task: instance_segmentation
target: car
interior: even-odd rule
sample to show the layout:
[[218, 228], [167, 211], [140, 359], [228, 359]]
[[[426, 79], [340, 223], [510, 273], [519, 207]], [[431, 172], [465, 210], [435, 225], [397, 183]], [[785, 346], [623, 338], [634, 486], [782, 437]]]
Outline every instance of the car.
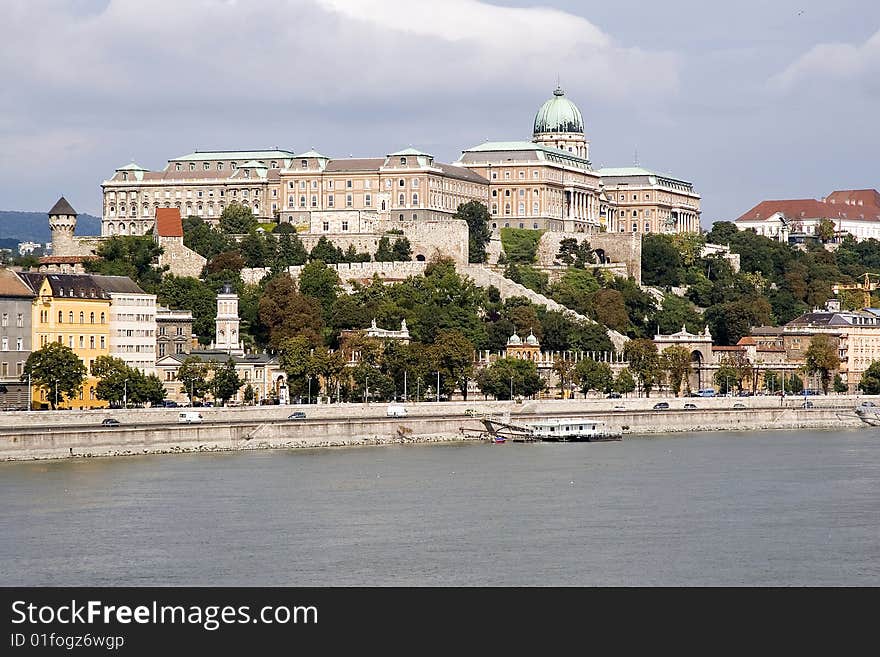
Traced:
[[802, 403], [802, 407], [805, 408], [814, 408], [814, 405], [812, 401], [807, 400]]
[[698, 390], [697, 396], [704, 397], [715, 397], [716, 393], [714, 389], [710, 388], [705, 389]]
[[734, 410], [735, 409], [743, 409], [747, 408], [745, 404], [740, 402], [738, 402], [733, 405]]
[[178, 413], [178, 423], [200, 423], [203, 421], [203, 417], [201, 413], [193, 411], [186, 411]]
[[470, 417], [474, 417], [478, 415], [478, 411], [477, 410], [472, 408], [469, 408], [465, 410], [465, 415]]
[[624, 411], [626, 407], [621, 404], [616, 404], [618, 405], [614, 405], [613, 410], [616, 411]]
[[687, 410], [692, 410], [697, 409], [697, 408], [696, 404], [690, 403], [685, 403], [684, 405], [684, 409]]
[[118, 426], [121, 424], [119, 420], [114, 418], [106, 418], [101, 421], [102, 426]]
[[608, 400], [609, 399], [619, 399], [621, 398], [621, 394], [617, 392], [612, 392], [607, 395]]
[[306, 415], [304, 411], [296, 411], [287, 417], [288, 420], [295, 420], [306, 419]]
[[666, 410], [670, 408], [670, 406], [668, 402], [659, 402], [654, 404], [653, 409], [656, 410]]
[[386, 410], [386, 417], [408, 417], [407, 409], [403, 405], [397, 404], [389, 404]]
[[178, 403], [176, 401], [170, 400], [163, 400], [165, 401], [159, 403], [156, 405], [157, 407], [174, 408], [178, 407]]

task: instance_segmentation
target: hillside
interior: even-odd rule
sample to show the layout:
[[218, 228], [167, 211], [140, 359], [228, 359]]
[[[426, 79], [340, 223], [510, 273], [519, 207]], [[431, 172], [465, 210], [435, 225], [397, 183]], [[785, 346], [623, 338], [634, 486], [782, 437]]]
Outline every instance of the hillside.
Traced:
[[[14, 239], [18, 241], [33, 241], [43, 243], [50, 241], [50, 233], [48, 225], [48, 215], [44, 212], [34, 212], [4, 211], [0, 210], [0, 239]], [[86, 214], [80, 214], [78, 218], [76, 236], [100, 235], [100, 218]]]

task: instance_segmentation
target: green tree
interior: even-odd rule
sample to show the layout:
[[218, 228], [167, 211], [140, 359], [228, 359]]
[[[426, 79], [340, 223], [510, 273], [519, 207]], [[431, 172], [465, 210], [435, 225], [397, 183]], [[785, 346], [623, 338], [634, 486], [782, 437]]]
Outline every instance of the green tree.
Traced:
[[821, 219], [816, 227], [815, 232], [816, 237], [823, 243], [829, 242], [834, 238], [836, 230], [834, 222], [826, 218]]
[[211, 386], [212, 393], [216, 399], [220, 400], [221, 404], [225, 406], [229, 399], [235, 396], [243, 384], [243, 381], [237, 373], [234, 360], [230, 357], [223, 366], [215, 366]]
[[766, 390], [772, 394], [781, 390], [781, 380], [780, 373], [771, 370], [764, 373], [764, 386]]
[[228, 235], [248, 234], [251, 230], [256, 228], [258, 223], [249, 206], [233, 202], [222, 211], [219, 221], [219, 227], [222, 232]]
[[311, 357], [313, 345], [305, 335], [296, 335], [285, 339], [279, 343], [279, 366], [287, 375], [291, 394], [302, 394], [306, 387], [306, 379], [313, 374], [312, 369]]
[[133, 385], [133, 389], [129, 394], [128, 398], [131, 402], [136, 404], [149, 403], [153, 405], [159, 404], [165, 400], [166, 394], [166, 390], [162, 382], [156, 374], [145, 375], [141, 372], [137, 370], [133, 370], [132, 377]]
[[842, 379], [841, 375], [837, 372], [834, 377], [833, 387], [833, 391], [838, 394], [846, 394], [848, 391], [848, 387], [846, 383]]
[[239, 253], [235, 251], [225, 251], [215, 256], [209, 260], [205, 266], [205, 274], [218, 274], [228, 272], [232, 272], [238, 274], [246, 265], [245, 261]]
[[803, 381], [801, 377], [795, 373], [792, 373], [786, 384], [786, 391], [793, 394], [797, 394], [801, 393], [804, 389]]
[[583, 240], [579, 243], [575, 238], [565, 238], [560, 241], [559, 250], [556, 255], [556, 259], [562, 264], [570, 266], [579, 269], [585, 269], [588, 264], [594, 264], [596, 259], [595, 254], [588, 240]]
[[519, 396], [530, 397], [544, 388], [544, 381], [538, 374], [536, 364], [532, 361], [513, 358], [501, 358], [477, 373], [476, 380], [482, 392], [491, 395], [500, 400], [511, 400], [511, 390], [514, 397]]
[[169, 273], [163, 280], [157, 291], [157, 301], [170, 308], [191, 310], [193, 317], [193, 330], [202, 344], [210, 344], [215, 332], [216, 304], [216, 295], [213, 289], [198, 279], [190, 277], [179, 277]]
[[880, 394], [880, 361], [873, 361], [865, 371], [858, 385], [859, 390], [868, 395], [876, 395]]
[[730, 243], [733, 238], [740, 232], [735, 223], [727, 221], [717, 221], [713, 223], [711, 231], [706, 236], [706, 242], [712, 244], [726, 245]]
[[715, 374], [714, 380], [721, 393], [725, 395], [731, 390], [731, 384], [735, 386], [739, 392], [743, 390], [743, 382], [747, 380], [751, 381], [753, 374], [753, 368], [750, 362], [744, 353], [734, 352], [723, 357]]
[[409, 241], [406, 237], [396, 238], [392, 247], [392, 252], [393, 260], [399, 262], [407, 262], [412, 260], [412, 249]]
[[102, 355], [95, 359], [91, 367], [91, 374], [99, 379], [95, 391], [97, 398], [109, 402], [112, 408], [121, 406], [123, 401], [128, 399], [127, 394], [128, 381], [132, 371], [122, 359], [106, 355]]
[[304, 334], [312, 345], [316, 346], [322, 343], [322, 331], [323, 325], [321, 304], [318, 300], [300, 293], [295, 282], [287, 275], [281, 275], [269, 281], [259, 302], [259, 319], [266, 328], [268, 336], [268, 344], [276, 350], [286, 338]]
[[245, 388], [243, 395], [244, 403], [248, 405], [254, 405], [256, 398], [256, 393], [252, 385], [248, 383]]
[[810, 344], [805, 353], [805, 363], [807, 372], [811, 374], [818, 374], [824, 394], [827, 395], [834, 374], [840, 367], [840, 358], [838, 354], [836, 342], [829, 336], [825, 334], [816, 334], [811, 339]]
[[679, 251], [671, 236], [658, 234], [646, 234], [642, 240], [642, 276], [643, 284], [663, 287], [668, 286], [676, 286], [681, 283], [682, 275], [682, 263]]
[[182, 223], [184, 235], [184, 245], [200, 254], [207, 259], [209, 259], [222, 252], [230, 249], [231, 243], [230, 238], [224, 234], [215, 230], [207, 223], [197, 216], [190, 216], [183, 219]]
[[[301, 239], [294, 230], [281, 232], [278, 242], [278, 255], [276, 263], [278, 267], [283, 268], [305, 264], [308, 259], [308, 254]], [[289, 226], [289, 224], [282, 224], [282, 226]]]
[[469, 242], [469, 248], [468, 263], [484, 263], [487, 259], [486, 247], [491, 239], [491, 231], [489, 227], [490, 215], [486, 206], [478, 201], [471, 201], [459, 205], [454, 218], [463, 220], [468, 224]]
[[254, 230], [250, 230], [241, 241], [238, 246], [241, 256], [248, 267], [254, 268], [268, 266], [271, 262], [275, 254], [268, 252], [265, 241], [261, 235]]
[[748, 335], [752, 326], [762, 326], [770, 323], [771, 309], [769, 302], [764, 297], [753, 297], [730, 302], [713, 305], [706, 310], [704, 315], [714, 338], [720, 345], [734, 345], [743, 337]]
[[621, 369], [616, 378], [613, 385], [614, 391], [623, 395], [627, 395], [636, 389], [636, 383], [631, 374], [628, 368]]
[[547, 292], [549, 281], [549, 276], [545, 273], [540, 271], [529, 265], [518, 265], [514, 263], [508, 263], [505, 268], [504, 276], [509, 279], [539, 293], [543, 294]]
[[519, 264], [533, 264], [536, 259], [538, 243], [544, 231], [538, 230], [507, 228], [502, 228], [500, 232], [502, 245], [507, 262], [511, 262]]
[[661, 370], [656, 346], [651, 340], [643, 339], [635, 339], [627, 342], [624, 348], [624, 357], [629, 363], [629, 368], [636, 376], [640, 386], [645, 392], [646, 397], [650, 397], [650, 390], [660, 381]]
[[86, 367], [72, 349], [58, 342], [49, 342], [44, 347], [31, 353], [27, 359], [20, 380], [25, 381], [30, 380], [33, 387], [44, 389], [52, 409], [56, 408], [58, 404], [76, 398], [79, 394], [86, 379], [87, 373]]
[[304, 295], [318, 300], [325, 312], [329, 313], [339, 294], [340, 279], [336, 270], [319, 261], [312, 261], [303, 267], [298, 280], [299, 291]]
[[585, 396], [592, 390], [602, 393], [610, 392], [613, 386], [613, 374], [609, 365], [604, 362], [598, 362], [592, 359], [586, 358], [578, 362], [575, 367], [575, 379], [580, 386], [582, 391]]
[[593, 309], [592, 316], [599, 323], [623, 333], [627, 332], [630, 326], [630, 317], [628, 316], [623, 294], [617, 290], [611, 289], [599, 289], [591, 296], [591, 304]]
[[198, 357], [194, 356], [188, 356], [181, 364], [177, 372], [176, 378], [184, 388], [190, 400], [191, 404], [204, 397], [211, 387], [208, 378], [210, 367]]
[[678, 396], [683, 382], [689, 391], [688, 378], [692, 371], [691, 362], [691, 356], [689, 350], [681, 346], [674, 345], [663, 350], [660, 358], [661, 366], [667, 373], [670, 387], [676, 397]]
[[394, 255], [392, 251], [390, 241], [387, 236], [382, 236], [379, 241], [376, 253], [374, 255], [374, 260], [377, 262], [389, 262], [394, 260]]
[[344, 254], [341, 249], [335, 246], [328, 240], [326, 236], [321, 236], [309, 254], [309, 260], [312, 261], [318, 260], [327, 264], [337, 264], [343, 260]]
[[95, 252], [99, 259], [87, 261], [84, 265], [89, 272], [106, 275], [127, 276], [147, 291], [153, 291], [158, 286], [167, 267], [159, 268], [156, 264], [163, 250], [151, 236], [117, 235], [103, 240]]
[[467, 397], [467, 387], [464, 382], [472, 375], [474, 362], [474, 344], [461, 332], [454, 329], [442, 329], [436, 335], [435, 340], [428, 353], [429, 359], [435, 371], [440, 371], [440, 380], [441, 392], [451, 395], [456, 388], [460, 389], [465, 400]]
[[574, 380], [575, 364], [570, 360], [559, 357], [554, 361], [553, 370], [557, 377], [558, 386], [560, 390], [560, 396], [565, 399], [565, 392]]

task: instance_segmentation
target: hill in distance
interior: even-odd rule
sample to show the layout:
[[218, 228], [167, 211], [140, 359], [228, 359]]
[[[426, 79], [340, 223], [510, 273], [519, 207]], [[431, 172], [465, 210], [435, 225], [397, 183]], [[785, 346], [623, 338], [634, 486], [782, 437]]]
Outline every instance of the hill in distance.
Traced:
[[[51, 238], [48, 223], [48, 216], [46, 212], [34, 212], [6, 211], [0, 210], [0, 239], [14, 239], [18, 241], [31, 241], [43, 243], [49, 242]], [[100, 235], [100, 218], [87, 214], [79, 214], [75, 234], [81, 236]]]

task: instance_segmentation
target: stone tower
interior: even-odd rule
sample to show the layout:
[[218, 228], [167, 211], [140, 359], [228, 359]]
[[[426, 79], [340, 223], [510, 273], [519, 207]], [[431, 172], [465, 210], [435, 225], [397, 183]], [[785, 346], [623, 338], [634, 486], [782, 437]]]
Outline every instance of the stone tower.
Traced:
[[215, 322], [215, 341], [211, 348], [225, 351], [233, 355], [241, 356], [245, 353], [240, 340], [240, 320], [238, 310], [238, 298], [228, 282], [217, 296], [217, 314]]
[[62, 196], [48, 213], [53, 255], [60, 256], [77, 255], [79, 250], [74, 239], [74, 234], [77, 222], [77, 213], [71, 206], [67, 200]]

